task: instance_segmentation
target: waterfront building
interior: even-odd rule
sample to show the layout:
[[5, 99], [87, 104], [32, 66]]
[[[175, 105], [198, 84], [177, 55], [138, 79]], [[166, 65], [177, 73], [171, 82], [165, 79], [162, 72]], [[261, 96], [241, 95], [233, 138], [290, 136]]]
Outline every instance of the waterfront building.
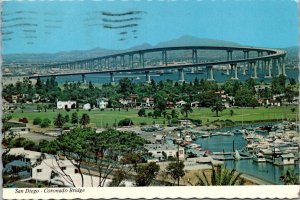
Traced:
[[295, 163], [295, 157], [293, 153], [287, 153], [289, 154], [284, 154], [277, 156], [279, 157], [274, 158], [274, 164], [277, 165], [294, 165]]
[[98, 98], [100, 99], [96, 99], [96, 104], [99, 109], [103, 109], [107, 108], [108, 103], [108, 99], [106, 98]]
[[153, 155], [152, 156], [160, 161], [167, 160], [165, 159], [172, 158], [177, 158], [177, 154], [179, 158], [179, 160], [184, 160], [185, 158], [185, 151], [183, 147], [177, 145], [169, 144], [145, 144], [145, 148], [149, 151], [147, 152]]
[[90, 110], [91, 108], [91, 104], [88, 103], [83, 105], [83, 110]]

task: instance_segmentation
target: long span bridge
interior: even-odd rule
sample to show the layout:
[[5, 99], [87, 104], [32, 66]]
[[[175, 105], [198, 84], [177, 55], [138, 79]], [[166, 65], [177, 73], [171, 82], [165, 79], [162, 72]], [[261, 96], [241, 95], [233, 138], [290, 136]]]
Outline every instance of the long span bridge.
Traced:
[[[221, 65], [226, 65], [231, 71], [232, 79], [238, 79], [238, 68], [242, 68], [245, 71], [251, 72], [251, 78], [258, 78], [258, 69], [264, 69], [265, 73], [265, 78], [272, 78], [272, 72], [275, 67], [277, 71], [277, 75], [281, 74], [286, 75], [285, 70], [285, 65], [284, 61], [286, 54], [286, 52], [282, 50], [265, 48], [245, 47], [206, 46], [180, 46], [178, 47], [170, 47], [146, 49], [120, 53], [89, 59], [46, 65], [45, 68], [56, 68], [70, 71], [80, 69], [92, 69], [89, 71], [73, 72], [50, 74], [37, 75], [29, 76], [30, 79], [34, 79], [46, 77], [81, 75], [82, 77], [82, 81], [85, 82], [85, 76], [89, 74], [110, 74], [110, 80], [113, 84], [115, 74], [123, 72], [145, 72], [147, 82], [150, 82], [150, 71], [175, 69], [178, 70], [179, 76], [179, 81], [184, 81], [184, 69], [191, 69], [191, 73], [196, 68], [206, 68], [209, 80], [214, 80], [214, 66]], [[198, 55], [198, 50], [224, 51], [227, 55], [227, 59], [207, 62], [199, 62]], [[170, 64], [167, 54], [174, 51], [190, 51], [193, 59], [189, 62]], [[146, 66], [147, 60], [144, 56], [151, 53], [161, 53], [161, 64], [153, 66]], [[233, 56], [233, 52], [242, 53], [243, 57], [237, 58]], [[250, 58], [250, 51], [252, 55]]]

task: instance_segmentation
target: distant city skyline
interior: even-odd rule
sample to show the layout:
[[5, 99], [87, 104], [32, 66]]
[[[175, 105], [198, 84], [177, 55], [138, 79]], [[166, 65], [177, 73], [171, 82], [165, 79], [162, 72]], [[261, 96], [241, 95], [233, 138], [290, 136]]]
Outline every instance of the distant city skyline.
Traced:
[[146, 43], [152, 45], [178, 38], [184, 35], [189, 35], [200, 38], [207, 38], [235, 42], [242, 45], [263, 47], [282, 48], [298, 45], [298, 21], [297, 2], [293, 0], [277, 1], [216, 1], [204, 0], [202, 1], [179, 1], [171, 2], [149, 1], [105, 1], [61, 2], [57, 1], [47, 2], [2, 2], [2, 54], [21, 53], [54, 53], [62, 51], [81, 50], [87, 50], [95, 48], [116, 49], [125, 49]]

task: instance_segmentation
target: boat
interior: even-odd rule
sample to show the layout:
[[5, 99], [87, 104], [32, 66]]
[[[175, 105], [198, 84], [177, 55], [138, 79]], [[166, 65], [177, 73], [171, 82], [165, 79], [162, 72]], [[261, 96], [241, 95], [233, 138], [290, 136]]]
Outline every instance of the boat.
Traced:
[[261, 126], [260, 129], [263, 130], [270, 132], [272, 129], [272, 125], [267, 125], [265, 126]]
[[201, 138], [207, 138], [211, 136], [213, 134], [210, 133], [205, 134], [201, 135]]
[[258, 153], [253, 156], [253, 160], [256, 162], [266, 162], [266, 159], [262, 153]]
[[241, 158], [240, 154], [239, 154], [238, 150], [236, 150], [234, 155], [233, 156], [235, 160], [240, 160]]
[[234, 134], [229, 131], [227, 132], [220, 133], [221, 136], [234, 136]]
[[190, 135], [186, 135], [184, 139], [184, 143], [187, 144], [191, 144], [193, 141]]

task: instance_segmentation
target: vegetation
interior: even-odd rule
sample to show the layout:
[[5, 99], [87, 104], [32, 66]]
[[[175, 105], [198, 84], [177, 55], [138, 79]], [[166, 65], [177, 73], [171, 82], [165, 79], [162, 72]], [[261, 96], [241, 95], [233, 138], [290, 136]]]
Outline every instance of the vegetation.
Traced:
[[136, 186], [149, 186], [153, 180], [154, 180], [158, 173], [160, 168], [161, 167], [154, 162], [150, 162], [150, 163], [143, 165], [141, 165], [137, 166], [135, 170], [136, 172], [135, 180]]
[[177, 185], [179, 186], [180, 177], [181, 179], [185, 174], [184, 168], [184, 164], [183, 161], [175, 161], [177, 162], [173, 162], [169, 163], [166, 169], [167, 175], [168, 175], [174, 180], [174, 184], [177, 179]]
[[195, 174], [198, 180], [196, 184], [194, 185], [206, 186], [210, 186], [208, 185], [215, 186], [221, 186], [228, 185], [226, 186], [235, 185], [243, 185], [245, 181], [244, 180], [241, 176], [242, 174], [235, 171], [237, 170], [234, 169], [230, 170], [226, 169], [223, 165], [219, 165], [215, 166], [212, 165], [212, 172], [211, 176], [207, 176], [202, 170], [200, 174]]
[[283, 183], [285, 185], [298, 185], [299, 183], [299, 174], [298, 174], [293, 170], [290, 168], [288, 168], [280, 177], [280, 179]]

